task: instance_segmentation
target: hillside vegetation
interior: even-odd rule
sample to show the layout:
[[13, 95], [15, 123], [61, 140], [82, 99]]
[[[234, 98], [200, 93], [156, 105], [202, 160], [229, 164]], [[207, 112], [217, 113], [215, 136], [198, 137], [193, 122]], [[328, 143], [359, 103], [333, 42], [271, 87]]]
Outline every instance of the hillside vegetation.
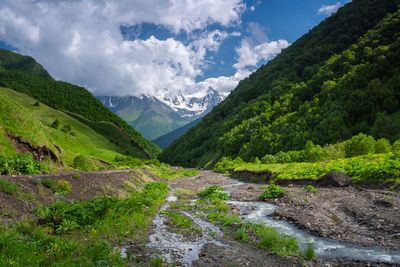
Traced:
[[362, 134], [359, 134], [344, 142], [333, 145], [327, 145], [323, 147], [315, 145], [309, 140], [304, 150], [283, 152], [272, 155], [265, 155], [261, 160], [257, 159], [253, 162], [245, 162], [239, 157], [234, 160], [228, 158], [224, 158], [215, 165], [214, 171], [223, 173], [228, 172], [234, 172], [247, 171], [255, 174], [259, 173], [264, 174], [267, 180], [271, 179], [275, 181], [282, 179], [309, 179], [314, 180], [330, 172], [343, 172], [351, 176], [354, 183], [376, 183], [385, 184], [389, 186], [400, 183], [400, 139], [392, 144], [387, 139], [383, 138], [375, 141], [373, 137]]
[[[19, 138], [20, 140], [30, 144], [34, 148], [44, 147], [53, 152], [66, 167], [75, 168], [74, 158], [84, 155], [93, 164], [87, 169], [96, 169], [96, 167], [105, 166], [102, 162], [113, 162], [116, 156], [120, 157], [127, 152], [131, 153], [131, 156], [142, 156], [141, 152], [134, 154], [134, 150], [130, 151], [126, 151], [111, 140], [116, 139], [121, 143], [129, 139], [124, 140], [117, 127], [111, 123], [107, 123], [101, 122], [97, 123], [82, 118], [79, 120], [60, 111], [49, 107], [28, 96], [6, 88], [0, 88], [0, 155], [6, 156], [17, 153], [16, 147], [10, 138], [10, 135]], [[24, 152], [32, 153], [32, 151], [19, 151]], [[58, 125], [54, 125], [57, 120]], [[49, 158], [44, 160], [52, 160]]]
[[399, 128], [398, 114], [399, 108], [399, 44], [400, 12], [396, 12], [399, 0], [355, 0], [346, 5], [298, 40], [274, 59], [241, 82], [228, 98], [215, 108], [195, 127], [163, 151], [159, 158], [164, 161], [185, 166], [206, 166], [214, 163], [223, 156], [240, 157], [247, 161], [259, 157], [284, 151], [303, 149], [308, 141], [323, 145], [328, 143], [333, 144], [350, 138], [360, 132], [370, 134], [377, 138], [384, 137], [392, 141], [398, 138]]
[[28, 95], [45, 104], [57, 110], [65, 110], [82, 116], [89, 120], [96, 122], [106, 121], [114, 124], [127, 134], [132, 143], [127, 147], [120, 146], [124, 149], [134, 150], [136, 153], [140, 153], [142, 157], [150, 158], [155, 156], [161, 151], [158, 147], [146, 139], [123, 120], [103, 106], [91, 93], [84, 88], [64, 82], [53, 80], [42, 67], [32, 58], [5, 51], [0, 49], [0, 63], [0, 85]]

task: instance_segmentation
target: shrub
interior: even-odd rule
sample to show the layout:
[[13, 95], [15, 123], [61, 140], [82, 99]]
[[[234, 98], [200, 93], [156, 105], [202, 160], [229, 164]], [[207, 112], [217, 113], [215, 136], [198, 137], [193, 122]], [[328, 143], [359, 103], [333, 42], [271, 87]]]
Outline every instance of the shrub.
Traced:
[[81, 202], [67, 203], [59, 202], [46, 206], [42, 206], [36, 209], [35, 210], [35, 215], [42, 217], [42, 223], [46, 224], [53, 227], [54, 231], [59, 234], [75, 229], [89, 229], [98, 221], [103, 219], [108, 216], [115, 220], [128, 214], [135, 213], [144, 213], [147, 207], [154, 206], [155, 203], [160, 202], [165, 198], [168, 188], [166, 182], [160, 182], [158, 183], [150, 183], [146, 185], [142, 192], [131, 192], [128, 198], [123, 199], [113, 196], [105, 196], [92, 199], [86, 202]]
[[275, 155], [275, 158], [276, 162], [281, 163], [290, 163], [291, 161], [290, 155], [287, 153], [281, 151], [279, 152]]
[[386, 153], [390, 152], [392, 148], [390, 144], [389, 140], [385, 139], [386, 138], [382, 138], [378, 140], [377, 140], [374, 146], [375, 152], [375, 153], [379, 154], [382, 153]]
[[344, 143], [337, 143], [339, 144], [327, 145], [323, 147], [324, 153], [324, 157], [322, 157], [326, 160], [333, 160], [343, 158], [347, 157], [346, 156], [344, 147]]
[[7, 180], [1, 179], [0, 180], [0, 191], [1, 191], [7, 194], [12, 194], [18, 192], [19, 189], [17, 185]]
[[266, 191], [263, 192], [259, 197], [260, 201], [271, 198], [276, 198], [281, 196], [286, 193], [284, 189], [278, 185], [272, 184], [267, 187], [266, 186]]
[[71, 132], [72, 128], [72, 126], [70, 125], [66, 125], [62, 127], [61, 131], [65, 133], [67, 133]]
[[52, 128], [59, 129], [60, 125], [60, 123], [58, 119], [56, 119], [51, 125]]
[[235, 239], [241, 242], [244, 242], [245, 243], [249, 241], [249, 238], [245, 228], [243, 227], [239, 229], [235, 232]]
[[95, 167], [93, 163], [90, 159], [83, 155], [79, 155], [74, 158], [73, 166], [75, 169], [88, 171], [91, 170], [95, 169]]
[[311, 141], [308, 141], [306, 144], [304, 152], [304, 160], [310, 162], [315, 162], [319, 161], [323, 158], [324, 154], [324, 151], [321, 146], [317, 145], [313, 145], [315, 144]]
[[276, 163], [276, 161], [275, 156], [270, 154], [266, 154], [262, 159], [262, 163], [267, 164], [271, 164]]
[[208, 187], [198, 193], [198, 196], [204, 199], [215, 199], [228, 200], [229, 198], [228, 194], [223, 192], [223, 188], [221, 186], [217, 185], [213, 185], [213, 186]]
[[43, 179], [42, 182], [43, 185], [50, 189], [54, 187], [56, 183], [56, 181], [49, 179]]
[[393, 144], [392, 148], [393, 152], [400, 153], [400, 139], [396, 141], [393, 143]]
[[39, 162], [33, 159], [33, 156], [30, 154], [15, 153], [17, 154], [10, 154], [12, 155], [2, 156], [0, 154], [0, 174], [11, 174], [15, 173], [20, 174], [40, 174], [42, 170], [43, 172], [47, 172], [47, 168]]
[[344, 146], [345, 150], [346, 157], [348, 157], [348, 158], [357, 156], [361, 155], [372, 154], [374, 153], [374, 149], [375, 141], [373, 137], [361, 133], [357, 135], [352, 137], [351, 139], [346, 141]]
[[39, 107], [40, 105], [40, 104], [37, 100], [34, 104], [34, 106]]

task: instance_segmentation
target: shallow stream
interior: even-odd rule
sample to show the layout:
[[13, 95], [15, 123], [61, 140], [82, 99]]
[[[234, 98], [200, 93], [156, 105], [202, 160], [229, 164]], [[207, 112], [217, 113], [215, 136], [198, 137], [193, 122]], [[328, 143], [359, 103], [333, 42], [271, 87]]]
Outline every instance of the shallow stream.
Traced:
[[[258, 223], [262, 223], [277, 230], [282, 234], [297, 238], [300, 248], [304, 250], [309, 243], [313, 244], [317, 256], [323, 258], [347, 258], [356, 260], [360, 260], [376, 262], [396, 263], [400, 264], [400, 251], [392, 250], [388, 250], [375, 246], [370, 246], [366, 247], [357, 244], [342, 242], [327, 238], [322, 238], [307, 234], [306, 232], [285, 221], [273, 219], [270, 215], [279, 207], [275, 205], [263, 202], [254, 202], [228, 201], [229, 204], [239, 207], [240, 213], [243, 220]], [[228, 186], [225, 191], [230, 194], [235, 191], [236, 186]], [[237, 186], [243, 183], [233, 179], [228, 179], [236, 184]]]
[[[235, 206], [239, 209], [241, 218], [246, 221], [265, 224], [267, 226], [272, 227], [282, 234], [291, 236], [297, 239], [301, 249], [305, 249], [308, 243], [313, 244], [317, 256], [321, 258], [346, 258], [354, 260], [377, 262], [395, 263], [400, 264], [400, 251], [393, 250], [389, 250], [376, 246], [369, 246], [367, 247], [352, 243], [340, 242], [332, 239], [322, 238], [307, 234], [306, 232], [285, 221], [273, 219], [270, 215], [279, 207], [275, 205], [263, 202], [254, 202], [228, 201], [227, 203]], [[159, 214], [170, 207], [169, 203], [178, 200], [172, 191], [167, 199], [167, 201], [155, 217], [153, 222], [155, 226], [154, 231], [147, 246], [160, 252], [164, 259], [169, 263], [177, 262], [185, 266], [190, 266], [193, 262], [199, 258], [199, 254], [204, 245], [208, 243], [213, 243], [219, 246], [230, 246], [219, 241], [223, 234], [218, 227], [187, 212], [183, 211], [182, 213], [193, 220], [195, 225], [202, 229], [202, 236], [186, 237], [180, 234], [169, 231], [167, 225], [167, 215]], [[231, 184], [222, 186], [229, 195], [233, 192], [237, 190], [239, 185], [244, 183], [234, 179], [228, 178]], [[197, 177], [193, 177], [189, 180], [196, 180]]]

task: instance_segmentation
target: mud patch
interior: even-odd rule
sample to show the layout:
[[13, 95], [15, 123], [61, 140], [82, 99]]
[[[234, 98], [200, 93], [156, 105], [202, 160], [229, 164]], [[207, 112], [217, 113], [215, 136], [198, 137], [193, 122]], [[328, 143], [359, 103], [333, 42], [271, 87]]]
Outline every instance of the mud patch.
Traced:
[[54, 152], [50, 149], [44, 146], [40, 147], [36, 147], [34, 146], [29, 142], [23, 140], [19, 137], [8, 132], [7, 136], [10, 141], [14, 146], [17, 152], [22, 153], [28, 154], [32, 154], [35, 160], [40, 161], [44, 161], [45, 158], [49, 158], [52, 161], [56, 163], [60, 166], [64, 166], [62, 162]]

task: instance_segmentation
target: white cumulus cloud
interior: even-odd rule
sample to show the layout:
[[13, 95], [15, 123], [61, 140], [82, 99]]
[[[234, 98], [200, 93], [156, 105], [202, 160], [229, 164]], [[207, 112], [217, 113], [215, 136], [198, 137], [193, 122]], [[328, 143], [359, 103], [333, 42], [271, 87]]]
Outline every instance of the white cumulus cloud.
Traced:
[[280, 53], [282, 49], [286, 48], [290, 45], [288, 41], [284, 40], [265, 42], [258, 45], [254, 45], [251, 40], [245, 39], [241, 41], [241, 46], [235, 49], [235, 50], [239, 57], [237, 63], [233, 65], [237, 69], [243, 69], [248, 66], [255, 66], [262, 60], [268, 60], [274, 57]]
[[[286, 40], [269, 41], [262, 27], [257, 24], [250, 24], [249, 32], [257, 43], [250, 42], [245, 36], [240, 47], [235, 50], [238, 56], [237, 62], [234, 66], [236, 73], [231, 76], [222, 76], [198, 81], [210, 64], [214, 64], [209, 54], [217, 53], [224, 39], [241, 37], [242, 33], [237, 31], [229, 33], [222, 29], [239, 28], [241, 17], [246, 8], [244, 0], [70, 0], [2, 0], [0, 7], [0, 39], [14, 47], [21, 53], [33, 56], [47, 69], [54, 78], [85, 86], [96, 95], [132, 95], [145, 94], [159, 96], [181, 92], [193, 93], [203, 91], [210, 87], [223, 92], [228, 92], [236, 87], [237, 83], [251, 73], [246, 67], [255, 66], [262, 60], [269, 60], [290, 44]], [[166, 28], [176, 34], [186, 34], [188, 40], [182, 41], [173, 38], [161, 39], [151, 36], [145, 40], [138, 39], [142, 23], [149, 23]], [[121, 26], [131, 29], [128, 34], [133, 39], [125, 38], [121, 33]], [[219, 30], [207, 30], [209, 25], [221, 25]]]
[[319, 14], [323, 14], [330, 15], [338, 10], [341, 5], [340, 1], [335, 4], [331, 5], [323, 5], [319, 8], [318, 13]]
[[[240, 23], [240, 18], [246, 7], [242, 0], [119, 0], [3, 0], [0, 9], [0, 39], [18, 49], [22, 53], [33, 56], [48, 69], [53, 77], [85, 86], [96, 94], [120, 95], [144, 93], [154, 95], [162, 94], [163, 91], [186, 90], [196, 87], [196, 77], [202, 74], [207, 64], [206, 59], [207, 52], [217, 52], [220, 43], [230, 35], [220, 29], [208, 33], [205, 29], [210, 23], [228, 27]], [[165, 27], [176, 33], [183, 32], [190, 33], [196, 29], [204, 32], [186, 43], [171, 38], [160, 40], [152, 36], [146, 40], [124, 40], [120, 30], [121, 26], [139, 25], [145, 22]]]

